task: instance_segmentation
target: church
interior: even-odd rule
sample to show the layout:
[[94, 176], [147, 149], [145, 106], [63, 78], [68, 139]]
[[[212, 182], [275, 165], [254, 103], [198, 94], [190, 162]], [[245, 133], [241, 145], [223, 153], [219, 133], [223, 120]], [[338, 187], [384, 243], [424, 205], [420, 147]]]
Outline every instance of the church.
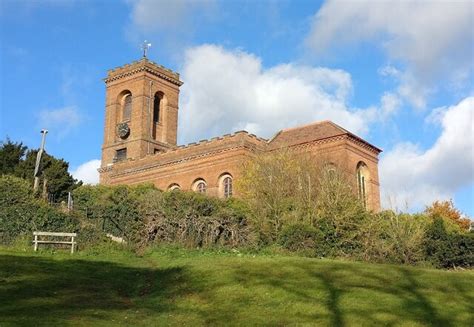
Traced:
[[[359, 137], [330, 121], [313, 122], [303, 126], [291, 127], [279, 131], [270, 139], [265, 139], [245, 131], [241, 131], [185, 145], [177, 145], [179, 102], [179, 91], [182, 84], [179, 74], [152, 61], [144, 56], [142, 59], [108, 71], [105, 81], [106, 89], [104, 135], [100, 173], [100, 183], [105, 185], [132, 184], [151, 182], [158, 188], [164, 190], [181, 190], [201, 192], [211, 196], [226, 198], [239, 195], [233, 186], [240, 175], [243, 162], [256, 155], [287, 147], [295, 150], [309, 153], [316, 158], [320, 156], [353, 178], [359, 196], [368, 210], [380, 211], [380, 198], [378, 168], [378, 156], [381, 150]], [[182, 114], [187, 114], [184, 107]]]

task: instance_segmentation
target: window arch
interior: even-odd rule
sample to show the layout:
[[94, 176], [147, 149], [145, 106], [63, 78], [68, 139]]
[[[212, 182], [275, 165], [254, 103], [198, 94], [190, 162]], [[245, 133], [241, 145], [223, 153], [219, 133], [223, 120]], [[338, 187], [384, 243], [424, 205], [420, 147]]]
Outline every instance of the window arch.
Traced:
[[123, 95], [121, 103], [122, 109], [122, 120], [125, 121], [129, 120], [131, 119], [132, 107], [132, 96], [131, 92], [128, 91]]
[[181, 189], [180, 185], [176, 183], [173, 183], [168, 186], [168, 191], [177, 191], [181, 190]]
[[204, 179], [197, 179], [193, 184], [192, 188], [193, 190], [194, 191], [205, 194], [207, 191], [207, 184]]
[[359, 162], [357, 165], [356, 174], [357, 180], [358, 196], [359, 198], [362, 202], [365, 208], [367, 207], [368, 182], [369, 177], [369, 173], [367, 165], [363, 162]]
[[219, 195], [224, 198], [228, 198], [232, 197], [233, 193], [233, 177], [229, 173], [225, 173], [220, 176], [219, 181]]

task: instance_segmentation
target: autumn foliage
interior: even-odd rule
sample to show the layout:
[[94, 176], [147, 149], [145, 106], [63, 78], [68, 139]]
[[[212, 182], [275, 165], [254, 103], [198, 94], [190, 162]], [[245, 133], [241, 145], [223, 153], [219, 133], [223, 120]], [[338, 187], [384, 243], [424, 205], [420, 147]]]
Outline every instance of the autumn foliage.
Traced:
[[427, 207], [425, 211], [426, 214], [432, 217], [441, 217], [449, 220], [460, 226], [464, 230], [468, 230], [470, 225], [470, 219], [464, 218], [460, 210], [456, 209], [454, 205], [452, 200], [448, 201], [437, 201], [433, 202], [431, 206]]

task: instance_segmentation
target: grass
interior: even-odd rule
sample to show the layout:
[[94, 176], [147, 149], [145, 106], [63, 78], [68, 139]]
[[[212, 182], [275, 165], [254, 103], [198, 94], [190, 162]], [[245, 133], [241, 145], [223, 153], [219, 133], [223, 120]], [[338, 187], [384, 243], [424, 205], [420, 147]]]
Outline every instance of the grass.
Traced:
[[474, 271], [457, 272], [392, 265], [386, 265], [280, 256], [250, 255], [230, 252], [224, 253], [162, 248], [138, 257], [124, 250], [85, 252], [70, 255], [65, 252], [35, 252], [0, 248], [0, 326], [89, 326], [246, 325], [264, 325], [275, 326], [298, 325], [347, 326], [474, 326]]

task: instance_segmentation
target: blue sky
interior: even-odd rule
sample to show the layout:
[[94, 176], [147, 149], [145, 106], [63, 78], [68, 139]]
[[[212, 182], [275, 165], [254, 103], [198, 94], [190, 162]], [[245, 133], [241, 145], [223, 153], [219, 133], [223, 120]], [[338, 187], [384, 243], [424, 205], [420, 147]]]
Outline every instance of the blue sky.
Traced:
[[68, 161], [75, 176], [90, 182], [96, 181], [103, 134], [104, 102], [104, 79], [107, 70], [141, 58], [140, 43], [146, 39], [151, 42], [150, 59], [179, 72], [184, 82], [180, 102], [179, 143], [186, 143], [243, 129], [267, 138], [282, 128], [324, 119], [332, 120], [383, 149], [379, 169], [384, 207], [402, 210], [419, 210], [436, 199], [452, 199], [467, 215], [474, 216], [474, 6], [472, 2], [278, 1], [75, 1], [71, 0], [21, 1], [0, 1], [0, 73], [0, 137], [23, 142], [30, 147], [39, 147], [41, 128], [48, 128], [47, 151]]

